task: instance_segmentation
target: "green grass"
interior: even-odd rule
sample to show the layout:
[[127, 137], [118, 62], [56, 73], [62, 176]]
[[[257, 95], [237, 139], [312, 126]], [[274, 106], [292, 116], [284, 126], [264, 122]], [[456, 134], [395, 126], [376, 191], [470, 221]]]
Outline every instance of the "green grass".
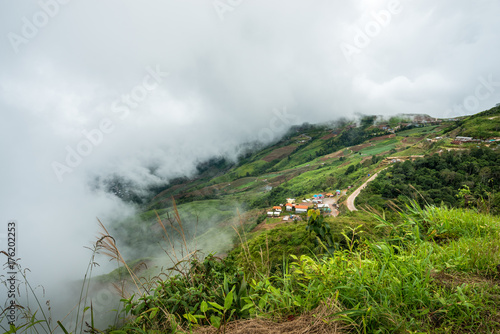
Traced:
[[427, 152], [426, 151], [424, 148], [417, 146], [412, 146], [407, 149], [391, 154], [391, 156], [407, 156], [418, 155], [422, 155]]
[[468, 136], [476, 138], [483, 138], [498, 137], [500, 130], [500, 107], [496, 107], [491, 109], [469, 117], [465, 119], [460, 128], [459, 135], [462, 136]]
[[254, 162], [246, 164], [234, 170], [234, 174], [240, 177], [243, 177], [247, 175], [247, 172], [250, 176], [252, 174], [258, 169], [266, 165], [268, 163], [262, 160], [259, 160]]
[[274, 166], [276, 170], [282, 170], [287, 169], [293, 167], [305, 166], [305, 165], [313, 163], [316, 158], [316, 151], [324, 144], [324, 140], [319, 139], [314, 140], [314, 141], [302, 144], [301, 148], [290, 156], [290, 159], [286, 158], [282, 160]]
[[259, 184], [258, 181], [257, 182], [255, 177], [253, 180], [239, 186], [235, 187], [235, 189], [239, 189], [239, 190], [251, 187], [257, 186]]
[[[319, 260], [307, 255], [298, 256], [291, 266], [292, 277], [301, 283], [302, 289], [294, 295], [297, 300], [317, 300], [332, 296], [339, 302], [347, 317], [356, 323], [357, 332], [405, 333], [418, 331], [435, 333], [464, 332], [492, 333], [499, 329], [496, 319], [498, 315], [497, 300], [500, 296], [500, 289], [492, 278], [496, 273], [496, 266], [499, 262], [500, 250], [495, 242], [499, 236], [499, 222], [496, 218], [471, 211], [431, 207], [425, 210], [415, 209], [410, 213], [404, 214], [402, 224], [385, 231], [387, 238], [374, 241], [362, 241], [354, 251], [337, 251], [329, 258]], [[455, 239], [437, 243], [437, 236], [453, 232]], [[362, 226], [373, 228], [373, 223], [369, 223]], [[315, 307], [314, 303], [305, 309]], [[288, 292], [280, 290], [281, 295]], [[385, 221], [386, 226], [393, 225]]]
[[370, 155], [375, 155], [395, 149], [400, 141], [398, 139], [394, 138], [392, 139], [386, 140], [378, 142], [375, 142], [375, 144], [376, 145], [365, 148], [360, 151], [362, 154], [372, 156]]
[[432, 132], [438, 128], [440, 126], [436, 125], [438, 126], [432, 126], [418, 127], [408, 130], [404, 130], [396, 133], [397, 136], [407, 136], [418, 137], [426, 135]]
[[[337, 246], [336, 250], [328, 254], [317, 240], [315, 234], [306, 232], [306, 222], [281, 224], [274, 229], [248, 235], [248, 241], [233, 250], [226, 260], [215, 266], [212, 261], [192, 265], [206, 269], [198, 274], [193, 269], [188, 277], [179, 276], [159, 283], [156, 292], [149, 298], [129, 303], [131, 312], [139, 317], [127, 324], [128, 332], [135, 333], [142, 329], [155, 329], [160, 325], [150, 313], [156, 308], [178, 316], [173, 323], [192, 329], [197, 327], [196, 323], [214, 324], [210, 314], [231, 315], [228, 319], [263, 318], [279, 319], [311, 312], [328, 301], [331, 305], [331, 313], [320, 315], [320, 322], [337, 321], [351, 333], [495, 333], [500, 330], [498, 301], [500, 297], [500, 288], [496, 283], [500, 258], [500, 222], [498, 218], [471, 210], [430, 207], [422, 208], [414, 203], [398, 214], [399, 219], [388, 221], [384, 217], [362, 212], [355, 212], [339, 218], [328, 218]], [[220, 305], [208, 310], [200, 301]], [[179, 314], [176, 309], [182, 300], [187, 301]], [[187, 290], [181, 294], [175, 292], [181, 287]], [[188, 311], [192, 317], [182, 317]]]
[[272, 217], [274, 218], [269, 217], [267, 219], [266, 217], [265, 223], [267, 224], [271, 224], [278, 223], [282, 221], [282, 217]]

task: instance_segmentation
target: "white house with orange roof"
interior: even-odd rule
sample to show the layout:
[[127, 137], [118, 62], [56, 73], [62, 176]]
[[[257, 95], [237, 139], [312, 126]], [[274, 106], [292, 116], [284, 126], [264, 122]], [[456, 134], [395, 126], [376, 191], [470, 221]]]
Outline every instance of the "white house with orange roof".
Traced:
[[305, 205], [296, 205], [295, 208], [295, 212], [298, 213], [303, 213], [307, 212], [307, 211], [309, 208], [309, 206]]

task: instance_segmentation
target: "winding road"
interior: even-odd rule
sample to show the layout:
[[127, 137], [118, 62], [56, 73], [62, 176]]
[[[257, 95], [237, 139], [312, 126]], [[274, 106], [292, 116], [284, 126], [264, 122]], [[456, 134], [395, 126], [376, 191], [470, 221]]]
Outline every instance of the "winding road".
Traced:
[[346, 201], [347, 207], [350, 211], [358, 211], [355, 206], [354, 203], [356, 198], [359, 194], [366, 186], [367, 184], [375, 179], [380, 172], [387, 168], [387, 167], [383, 169], [374, 174], [366, 181], [359, 187], [348, 197]]

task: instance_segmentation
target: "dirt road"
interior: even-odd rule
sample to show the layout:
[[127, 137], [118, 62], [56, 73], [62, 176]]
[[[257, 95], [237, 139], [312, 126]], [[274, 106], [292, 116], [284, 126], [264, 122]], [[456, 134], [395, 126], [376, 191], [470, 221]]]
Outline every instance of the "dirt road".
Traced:
[[326, 215], [331, 215], [336, 217], [338, 215], [338, 211], [332, 205], [337, 203], [337, 200], [334, 198], [328, 198], [328, 197], [323, 199], [323, 204], [327, 204], [330, 209], [332, 210], [332, 213]]
[[346, 201], [347, 207], [350, 211], [357, 211], [354, 204], [356, 198], [359, 194], [366, 186], [369, 182], [373, 181], [381, 171], [385, 169], [385, 168], [374, 174], [358, 188], [348, 197]]

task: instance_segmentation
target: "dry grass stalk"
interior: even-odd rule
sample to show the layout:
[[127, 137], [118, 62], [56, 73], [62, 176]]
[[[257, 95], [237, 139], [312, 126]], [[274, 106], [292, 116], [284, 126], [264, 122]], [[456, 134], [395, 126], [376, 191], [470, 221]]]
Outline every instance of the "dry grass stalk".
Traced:
[[[169, 276], [165, 273], [161, 273], [149, 280], [143, 277], [139, 278], [135, 272], [143, 266], [147, 267], [146, 262], [141, 262], [132, 268], [126, 263], [117, 246], [115, 240], [110, 234], [102, 222], [97, 219], [102, 231], [99, 235], [96, 246], [100, 253], [122, 264], [128, 272], [139, 294], [148, 293], [154, 286], [156, 282], [161, 281], [160, 275]], [[158, 213], [155, 211], [158, 223], [164, 232], [163, 238], [168, 242], [171, 251], [166, 251], [167, 255], [174, 264], [174, 267], [169, 269], [177, 271], [184, 275], [186, 275], [190, 265], [190, 259], [196, 256], [196, 251], [189, 252], [188, 246], [180, 215], [175, 202], [174, 198], [172, 198], [174, 209], [174, 222], [167, 217], [170, 227], [182, 237], [184, 248], [181, 249], [181, 258], [179, 259], [176, 251], [175, 244], [168, 232], [166, 227]], [[113, 283], [113, 287], [119, 292], [122, 297], [129, 298], [126, 290], [125, 281], [122, 281], [120, 285]], [[171, 316], [166, 309], [160, 308], [161, 312], [168, 318]], [[165, 329], [168, 329], [168, 324], [165, 324]], [[178, 266], [184, 266], [181, 268]]]
[[104, 233], [102, 232], [99, 233], [101, 237], [98, 240], [96, 244], [99, 247], [105, 250], [100, 252], [102, 254], [111, 258], [111, 260], [115, 260], [124, 265], [133, 281], [133, 282], [136, 287], [138, 292], [141, 293], [141, 289], [139, 287], [138, 283], [140, 280], [131, 268], [127, 264], [121, 254], [116, 245], [115, 239], [111, 236], [107, 230], [102, 222], [98, 219], [97, 219]]
[[155, 210], [158, 223], [162, 229], [164, 233], [163, 237], [168, 243], [170, 250], [164, 250], [166, 254], [174, 265], [170, 270], [176, 271], [180, 273], [186, 277], [186, 273], [190, 266], [190, 259], [196, 255], [197, 251], [189, 251], [189, 247], [187, 241], [181, 218], [174, 198], [172, 197], [173, 208], [174, 212], [174, 218], [173, 220], [169, 217], [167, 212], [167, 221], [169, 222], [169, 226], [176, 232], [177, 232], [182, 239], [183, 247], [181, 247], [180, 256], [178, 256], [176, 249], [175, 244], [169, 234], [166, 227], [161, 218]]
[[186, 250], [188, 249], [187, 244], [186, 238], [182, 223], [177, 207], [174, 197], [172, 197], [173, 206], [174, 212], [174, 216], [180, 228], [182, 233], [181, 234]]
[[[266, 239], [266, 260], [264, 257], [264, 252], [261, 247], [259, 253], [261, 258], [262, 270], [258, 269], [256, 261], [253, 260], [249, 248], [246, 235], [245, 230], [243, 226], [242, 220], [238, 209], [238, 215], [240, 218], [240, 225], [242, 232], [241, 234], [235, 226], [232, 226], [233, 230], [235, 231], [239, 238], [242, 249], [242, 251], [246, 264], [250, 266], [251, 268], [250, 272], [256, 273], [261, 272], [265, 269], [268, 277], [270, 273], [269, 246], [267, 236]], [[241, 236], [243, 232], [243, 237]]]
[[[314, 310], [297, 317], [290, 316], [281, 322], [274, 322], [270, 320], [260, 318], [234, 321], [227, 324], [225, 328], [225, 333], [232, 334], [301, 334], [339, 334], [347, 332], [347, 326], [339, 319], [333, 316], [341, 310], [337, 302], [333, 299], [329, 299]], [[195, 330], [194, 333], [199, 334], [211, 334], [220, 333], [220, 328], [219, 330], [213, 327], [203, 327]]]

